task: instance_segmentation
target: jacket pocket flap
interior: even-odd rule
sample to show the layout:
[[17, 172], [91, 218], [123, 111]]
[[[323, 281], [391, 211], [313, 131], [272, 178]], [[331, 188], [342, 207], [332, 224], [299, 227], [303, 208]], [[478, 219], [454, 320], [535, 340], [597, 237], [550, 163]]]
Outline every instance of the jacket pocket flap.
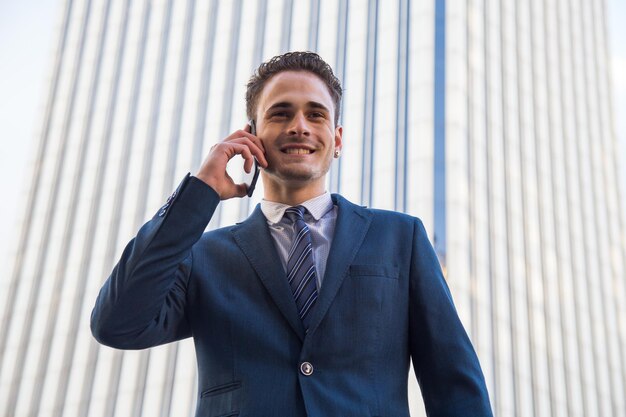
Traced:
[[241, 381], [235, 381], [229, 383], [218, 385], [206, 390], [201, 393], [201, 397], [205, 397], [217, 395], [225, 393], [237, 389], [241, 387]]
[[352, 276], [360, 276], [362, 277], [367, 276], [386, 277], [384, 278], [398, 279], [399, 274], [399, 270], [398, 266], [394, 265], [376, 264], [365, 264], [361, 265], [351, 265], [349, 269], [349, 274]]
[[199, 399], [196, 411], [196, 415], [211, 417], [231, 417], [238, 416], [240, 412], [240, 408], [242, 392], [242, 381], [235, 381], [224, 384], [214, 386], [202, 392]]

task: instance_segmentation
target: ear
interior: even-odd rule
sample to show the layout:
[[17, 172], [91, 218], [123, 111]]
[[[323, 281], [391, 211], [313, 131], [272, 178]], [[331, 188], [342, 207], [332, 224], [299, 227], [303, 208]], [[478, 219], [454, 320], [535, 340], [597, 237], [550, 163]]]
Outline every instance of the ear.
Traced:
[[335, 127], [335, 135], [334, 146], [335, 150], [339, 150], [339, 152], [342, 148], [342, 141], [343, 127], [339, 125]]

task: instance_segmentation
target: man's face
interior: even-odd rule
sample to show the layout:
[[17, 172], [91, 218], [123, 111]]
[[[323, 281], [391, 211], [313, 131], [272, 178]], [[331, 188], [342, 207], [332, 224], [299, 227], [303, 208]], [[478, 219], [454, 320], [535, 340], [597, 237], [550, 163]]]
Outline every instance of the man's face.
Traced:
[[322, 185], [333, 158], [334, 151], [341, 148], [342, 128], [334, 125], [334, 104], [328, 88], [321, 79], [312, 73], [304, 71], [284, 71], [275, 75], [266, 82], [257, 105], [257, 134], [261, 139], [265, 148], [268, 166], [264, 171], [266, 179], [279, 185], [294, 186]]

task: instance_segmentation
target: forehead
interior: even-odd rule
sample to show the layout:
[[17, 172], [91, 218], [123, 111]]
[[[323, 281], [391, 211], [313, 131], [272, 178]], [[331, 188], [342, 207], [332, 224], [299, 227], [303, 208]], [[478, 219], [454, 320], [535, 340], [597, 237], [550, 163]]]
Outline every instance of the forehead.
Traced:
[[329, 110], [333, 111], [333, 101], [327, 86], [317, 75], [307, 71], [283, 71], [270, 78], [265, 85], [259, 99], [258, 111], [264, 112], [275, 103], [282, 102], [288, 102], [295, 105], [316, 102], [325, 105]]

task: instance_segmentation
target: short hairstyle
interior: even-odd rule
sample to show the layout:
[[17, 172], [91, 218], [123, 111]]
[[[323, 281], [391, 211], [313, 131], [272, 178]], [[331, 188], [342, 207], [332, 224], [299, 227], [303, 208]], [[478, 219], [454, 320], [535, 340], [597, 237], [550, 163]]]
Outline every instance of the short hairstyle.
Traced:
[[247, 85], [246, 98], [246, 107], [247, 117], [252, 120], [256, 118], [257, 105], [259, 97], [266, 83], [270, 78], [279, 73], [285, 71], [308, 71], [318, 76], [326, 85], [333, 100], [335, 117], [335, 125], [338, 125], [342, 93], [341, 83], [333, 73], [331, 68], [318, 54], [311, 52], [298, 52], [289, 52], [274, 57], [260, 65], [250, 79]]

